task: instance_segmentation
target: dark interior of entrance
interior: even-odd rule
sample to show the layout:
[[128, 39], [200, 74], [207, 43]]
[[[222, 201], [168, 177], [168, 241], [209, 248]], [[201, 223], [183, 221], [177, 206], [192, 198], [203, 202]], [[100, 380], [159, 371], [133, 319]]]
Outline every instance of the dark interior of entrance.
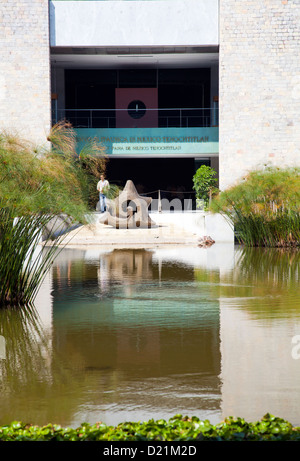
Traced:
[[122, 158], [120, 159], [110, 158], [107, 164], [106, 176], [110, 183], [115, 184], [122, 188], [125, 186], [127, 180], [132, 180], [137, 188], [138, 193], [153, 197], [152, 209], [157, 208], [158, 191], [160, 191], [161, 198], [170, 201], [177, 199], [181, 201], [181, 205], [183, 208], [185, 199], [190, 199], [190, 206], [195, 207], [195, 195], [193, 189], [193, 176], [197, 168], [202, 164], [210, 166], [210, 159], [196, 160], [193, 158]]
[[158, 88], [158, 108], [199, 108], [210, 107], [210, 68], [191, 69], [101, 69], [97, 70], [93, 69], [77, 70], [74, 69], [65, 71], [65, 83], [66, 109], [113, 109], [115, 106], [115, 88]]

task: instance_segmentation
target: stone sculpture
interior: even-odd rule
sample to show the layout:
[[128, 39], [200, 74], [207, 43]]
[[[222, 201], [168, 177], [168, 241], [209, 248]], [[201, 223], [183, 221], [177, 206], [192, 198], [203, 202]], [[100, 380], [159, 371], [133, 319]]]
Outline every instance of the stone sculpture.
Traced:
[[110, 225], [116, 228], [126, 228], [130, 229], [137, 228], [147, 228], [154, 227], [155, 223], [151, 219], [148, 213], [148, 208], [153, 198], [140, 196], [137, 191], [134, 184], [131, 180], [128, 180], [123, 190], [116, 199], [112, 201], [108, 201], [107, 211], [100, 216], [99, 222], [103, 224]]

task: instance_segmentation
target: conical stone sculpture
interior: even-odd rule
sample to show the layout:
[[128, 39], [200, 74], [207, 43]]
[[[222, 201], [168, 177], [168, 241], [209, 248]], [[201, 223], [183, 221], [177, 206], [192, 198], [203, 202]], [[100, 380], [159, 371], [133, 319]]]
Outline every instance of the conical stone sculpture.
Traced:
[[139, 195], [134, 184], [131, 180], [127, 180], [126, 184], [123, 190], [115, 200], [110, 203], [109, 210], [104, 213], [99, 219], [99, 222], [117, 228], [126, 228], [130, 229], [137, 228], [146, 228], [155, 227], [156, 225], [151, 219], [148, 212], [148, 209], [152, 199], [151, 197], [144, 197]]

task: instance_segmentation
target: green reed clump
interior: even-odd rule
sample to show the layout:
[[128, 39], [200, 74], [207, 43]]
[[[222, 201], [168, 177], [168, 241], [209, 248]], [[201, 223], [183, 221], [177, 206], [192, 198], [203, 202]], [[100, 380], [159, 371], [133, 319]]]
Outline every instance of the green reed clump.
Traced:
[[47, 148], [41, 147], [37, 148], [22, 140], [18, 137], [4, 132], [0, 133], [0, 196], [3, 202], [16, 208], [16, 213], [20, 215], [29, 212], [35, 212], [59, 214], [63, 213], [78, 221], [84, 221], [86, 213], [91, 210], [90, 201], [91, 190], [98, 178], [94, 178], [95, 163], [99, 169], [99, 176], [105, 169], [107, 159], [102, 145], [93, 140], [84, 146], [82, 154], [76, 152], [77, 145], [75, 132], [67, 122], [60, 122], [53, 127], [48, 137], [50, 143]]
[[79, 148], [78, 146], [76, 133], [69, 122], [62, 120], [52, 127], [51, 132], [48, 138], [52, 146], [52, 155], [55, 155], [59, 159], [63, 158], [68, 164], [76, 175], [81, 184], [82, 191], [84, 191], [84, 199], [89, 209], [95, 210], [96, 203], [99, 199], [99, 193], [97, 192], [96, 185], [100, 178], [101, 174], [105, 174], [108, 158], [106, 154], [106, 147], [99, 142], [97, 138], [88, 138], [84, 144]]
[[0, 307], [11, 306], [21, 306], [30, 305], [33, 301], [39, 288], [57, 253], [58, 249], [57, 243], [63, 239], [66, 234], [62, 234], [57, 239], [52, 241], [48, 238], [43, 240], [43, 235], [45, 231], [49, 232], [48, 226], [51, 220], [54, 223], [52, 215], [36, 214], [27, 214], [17, 218], [15, 216], [15, 210], [11, 207], [2, 207], [0, 210]]
[[55, 213], [53, 214], [65, 213], [77, 219], [82, 219], [87, 210], [84, 194], [84, 185], [74, 170], [72, 163], [67, 159], [62, 157], [60, 158], [49, 150], [44, 153], [36, 152], [22, 143], [17, 144], [18, 140], [8, 142], [7, 136], [0, 135], [0, 189], [1, 205], [15, 207], [16, 216], [23, 215], [29, 213]]
[[[58, 249], [58, 244], [66, 230], [59, 227], [57, 218], [63, 215], [70, 226], [76, 223], [85, 223], [90, 210], [89, 201], [91, 172], [83, 167], [81, 158], [76, 151], [76, 137], [73, 129], [68, 123], [60, 122], [52, 128], [48, 138], [52, 148], [38, 148], [12, 134], [0, 132], [0, 308], [7, 305], [14, 306], [24, 306], [32, 302], [42, 281], [52, 262]], [[89, 149], [85, 156], [85, 164], [96, 162], [104, 170], [106, 160], [102, 146], [94, 141], [88, 145]], [[54, 241], [50, 239], [55, 235], [62, 235]]]
[[240, 243], [250, 246], [275, 247], [292, 247], [300, 245], [300, 167], [282, 169], [274, 167], [268, 167], [263, 170], [252, 171], [238, 184], [220, 193], [211, 203], [211, 210], [225, 215], [233, 222], [237, 239]]

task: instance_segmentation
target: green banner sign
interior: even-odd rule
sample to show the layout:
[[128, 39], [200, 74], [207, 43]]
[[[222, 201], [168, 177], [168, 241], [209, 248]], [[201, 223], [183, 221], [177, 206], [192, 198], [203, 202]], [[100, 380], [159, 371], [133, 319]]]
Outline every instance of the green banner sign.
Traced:
[[219, 148], [218, 135], [219, 131], [217, 127], [199, 128], [191, 128], [113, 128], [109, 129], [93, 128], [76, 128], [78, 147], [78, 152], [89, 139], [95, 139], [106, 147], [106, 151], [107, 155], [115, 157], [120, 156], [135, 156], [168, 155], [172, 156], [177, 155], [207, 155], [218, 154]]

